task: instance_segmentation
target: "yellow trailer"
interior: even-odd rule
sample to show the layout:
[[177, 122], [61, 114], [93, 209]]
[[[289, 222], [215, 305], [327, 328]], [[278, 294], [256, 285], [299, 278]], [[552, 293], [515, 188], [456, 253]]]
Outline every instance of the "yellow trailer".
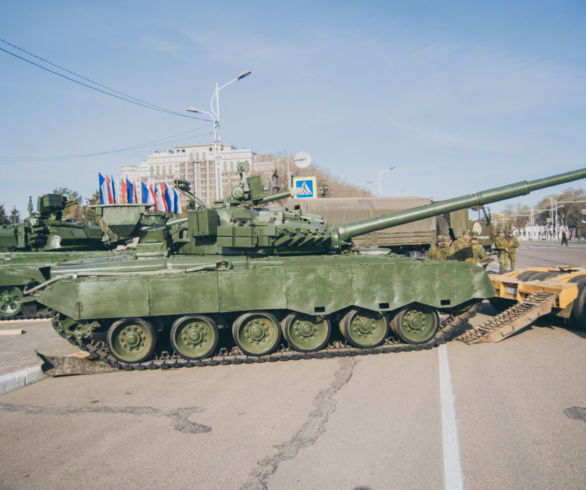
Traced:
[[586, 329], [586, 267], [559, 266], [555, 267], [535, 267], [514, 271], [504, 274], [491, 274], [490, 278], [496, 290], [496, 296], [489, 301], [497, 310], [502, 310], [517, 302], [522, 302], [535, 293], [547, 293], [555, 296], [553, 304], [552, 313], [566, 319], [571, 327]]

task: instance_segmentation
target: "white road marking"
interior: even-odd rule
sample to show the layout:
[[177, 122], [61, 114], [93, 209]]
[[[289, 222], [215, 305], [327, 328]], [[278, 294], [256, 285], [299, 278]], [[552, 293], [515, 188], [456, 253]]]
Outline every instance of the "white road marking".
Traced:
[[444, 488], [447, 490], [462, 490], [464, 485], [460, 459], [460, 453], [457, 422], [455, 407], [455, 399], [452, 388], [447, 346], [443, 343], [439, 348], [438, 352], [441, 405], [442, 432], [443, 446], [444, 478]]

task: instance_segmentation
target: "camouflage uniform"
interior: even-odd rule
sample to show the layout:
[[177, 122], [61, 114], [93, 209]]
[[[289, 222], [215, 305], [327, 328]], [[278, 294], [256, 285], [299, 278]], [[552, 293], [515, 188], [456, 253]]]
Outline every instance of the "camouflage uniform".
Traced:
[[438, 241], [436, 245], [431, 246], [427, 254], [428, 259], [433, 260], [447, 260], [452, 253], [452, 247], [450, 243], [449, 237], [442, 236], [438, 236]]
[[515, 270], [516, 264], [516, 257], [517, 249], [520, 245], [518, 240], [511, 231], [507, 239], [508, 256], [509, 256], [511, 270]]
[[454, 252], [458, 252], [458, 251], [469, 247], [470, 245], [470, 232], [467, 231], [461, 235], [453, 244], [452, 246], [454, 250]]
[[452, 245], [452, 253], [450, 258], [453, 260], [465, 261], [473, 255], [470, 249], [470, 231], [466, 230]]
[[466, 262], [474, 264], [477, 264], [483, 260], [487, 259], [487, 254], [484, 248], [478, 241], [478, 233], [472, 233], [471, 238], [471, 247], [472, 256], [465, 259]]
[[500, 273], [504, 273], [507, 269], [508, 264], [509, 260], [508, 248], [509, 244], [508, 239], [504, 236], [504, 232], [501, 230], [499, 230], [497, 238], [495, 238], [495, 246], [498, 253], [498, 259], [499, 263]]

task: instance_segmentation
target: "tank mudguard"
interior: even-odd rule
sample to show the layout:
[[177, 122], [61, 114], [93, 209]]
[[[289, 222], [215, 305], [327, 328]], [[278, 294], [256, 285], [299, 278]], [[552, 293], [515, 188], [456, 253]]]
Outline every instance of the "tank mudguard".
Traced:
[[39, 302], [77, 320], [84, 319], [178, 315], [197, 313], [211, 314], [261, 310], [289, 310], [314, 315], [326, 315], [354, 306], [382, 312], [395, 310], [411, 303], [419, 303], [438, 308], [453, 308], [470, 300], [492, 297], [495, 290], [484, 270], [474, 265], [452, 261], [441, 262], [417, 261], [400, 257], [369, 257], [332, 255], [319, 257], [293, 257], [252, 259], [235, 265], [232, 269], [189, 271], [188, 267], [173, 274], [140, 273], [128, 275], [66, 278], [50, 284], [38, 293]]

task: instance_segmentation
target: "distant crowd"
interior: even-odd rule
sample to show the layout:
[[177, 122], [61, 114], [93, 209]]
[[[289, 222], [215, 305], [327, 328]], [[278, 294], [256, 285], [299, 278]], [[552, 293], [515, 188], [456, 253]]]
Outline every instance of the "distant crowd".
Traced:
[[561, 225], [556, 233], [551, 226], [541, 225], [535, 225], [533, 226], [529, 225], [521, 228], [513, 228], [513, 232], [518, 239], [524, 241], [538, 240], [561, 241], [564, 232], [568, 240], [576, 240], [580, 238], [578, 235], [576, 228], [571, 228]]

